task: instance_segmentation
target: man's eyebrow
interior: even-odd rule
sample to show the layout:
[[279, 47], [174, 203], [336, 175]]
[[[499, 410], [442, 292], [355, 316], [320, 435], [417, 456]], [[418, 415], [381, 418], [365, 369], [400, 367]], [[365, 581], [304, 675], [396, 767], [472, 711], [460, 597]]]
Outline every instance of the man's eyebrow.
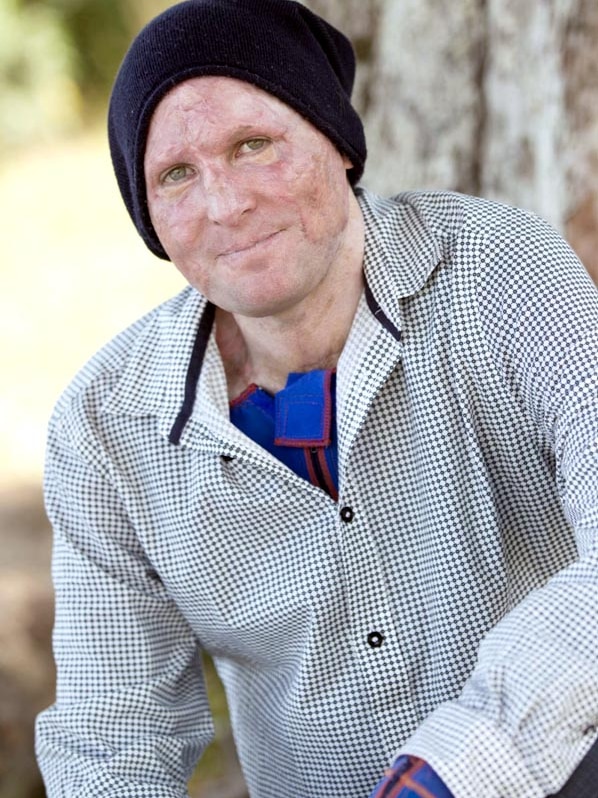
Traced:
[[265, 133], [266, 131], [273, 132], [279, 135], [283, 133], [288, 129], [288, 125], [279, 122], [259, 120], [257, 121], [240, 125], [231, 132], [232, 137], [259, 133], [261, 129]]
[[[227, 132], [223, 137], [227, 139], [229, 143], [248, 137], [268, 136], [273, 137], [283, 136], [290, 126], [286, 123], [278, 121], [258, 120], [254, 122], [241, 123]], [[159, 149], [154, 146], [150, 163], [153, 168], [163, 168], [177, 161], [182, 158], [182, 151], [185, 145], [179, 143], [175, 143]]]

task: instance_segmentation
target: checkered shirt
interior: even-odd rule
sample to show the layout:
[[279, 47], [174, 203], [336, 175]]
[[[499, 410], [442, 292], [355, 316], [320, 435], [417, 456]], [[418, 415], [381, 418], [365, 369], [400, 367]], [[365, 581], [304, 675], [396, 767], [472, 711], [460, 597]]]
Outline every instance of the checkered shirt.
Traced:
[[[567, 245], [548, 225], [524, 211], [452, 193], [407, 193], [388, 201], [359, 190], [366, 228], [365, 275], [367, 286], [338, 366], [337, 404], [340, 495], [338, 503], [294, 473], [230, 424], [225, 373], [209, 325], [198, 326], [207, 302], [189, 287], [113, 340], [81, 371], [59, 402], [51, 422], [46, 485], [48, 510], [55, 532], [57, 701], [37, 719], [37, 751], [49, 798], [183, 798], [187, 779], [213, 731], [201, 670], [200, 649], [213, 655], [226, 690], [237, 748], [252, 798], [365, 798], [399, 752], [427, 759], [457, 798], [534, 798], [558, 791], [598, 735], [598, 292]], [[184, 396], [188, 363], [206, 349], [189, 417], [168, 440]]]

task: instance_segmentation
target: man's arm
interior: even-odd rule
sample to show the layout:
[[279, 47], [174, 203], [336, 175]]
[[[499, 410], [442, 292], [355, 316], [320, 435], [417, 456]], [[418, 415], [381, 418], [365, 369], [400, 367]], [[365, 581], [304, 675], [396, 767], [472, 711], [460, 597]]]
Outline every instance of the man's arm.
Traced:
[[[402, 755], [396, 760], [392, 767], [388, 769], [371, 794], [370, 798], [455, 798], [432, 768], [420, 758]], [[596, 798], [598, 779], [598, 742], [597, 740], [560, 791], [549, 798]]]
[[48, 510], [55, 534], [53, 569], [56, 592], [56, 619], [54, 642], [58, 678], [56, 703], [39, 716], [37, 726], [37, 754], [49, 798], [134, 798], [182, 798], [187, 795], [186, 782], [201, 752], [212, 736], [212, 725], [203, 684], [200, 655], [195, 638], [145, 558], [120, 499], [93, 445], [81, 456], [71, 442], [61, 419], [55, 421], [50, 439], [46, 484]]
[[480, 645], [477, 664], [458, 699], [440, 706], [428, 716], [400, 751], [428, 760], [458, 798], [538, 797], [558, 793], [598, 736], [598, 293], [571, 250], [550, 227], [529, 215], [514, 211], [494, 229], [489, 229], [479, 248], [480, 279], [478, 292], [479, 334], [486, 342], [489, 366], [497, 371], [504, 386], [534, 422], [538, 432], [538, 445], [552, 453], [552, 463], [547, 458], [547, 476], [553, 469], [563, 509], [575, 533], [579, 558], [531, 593], [489, 632]]

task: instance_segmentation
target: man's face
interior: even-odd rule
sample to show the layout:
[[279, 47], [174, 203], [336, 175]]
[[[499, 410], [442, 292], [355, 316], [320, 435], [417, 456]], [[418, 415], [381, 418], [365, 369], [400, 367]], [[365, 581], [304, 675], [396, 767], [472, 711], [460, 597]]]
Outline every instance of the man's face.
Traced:
[[287, 105], [248, 83], [227, 77], [199, 77], [178, 85], [162, 99], [152, 117], [145, 155], [146, 190], [152, 222], [165, 251], [187, 280], [219, 308], [242, 315], [260, 317], [278, 315], [298, 305], [331, 275], [346, 242], [352, 191], [345, 172], [351, 165], [319, 131]]

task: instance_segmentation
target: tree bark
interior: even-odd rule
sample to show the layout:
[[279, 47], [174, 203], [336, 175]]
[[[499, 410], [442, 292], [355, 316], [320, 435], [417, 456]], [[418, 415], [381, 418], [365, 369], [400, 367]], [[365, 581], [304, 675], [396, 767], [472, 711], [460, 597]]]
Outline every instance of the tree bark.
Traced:
[[459, 4], [438, 0], [307, 0], [305, 4], [345, 31], [353, 41], [359, 60], [354, 102], [365, 123], [369, 153], [364, 183], [382, 194], [393, 194], [405, 189], [428, 188], [459, 190], [518, 205], [539, 213], [567, 235], [593, 275], [598, 280], [598, 39], [598, 4], [593, 0], [460, 0]]

